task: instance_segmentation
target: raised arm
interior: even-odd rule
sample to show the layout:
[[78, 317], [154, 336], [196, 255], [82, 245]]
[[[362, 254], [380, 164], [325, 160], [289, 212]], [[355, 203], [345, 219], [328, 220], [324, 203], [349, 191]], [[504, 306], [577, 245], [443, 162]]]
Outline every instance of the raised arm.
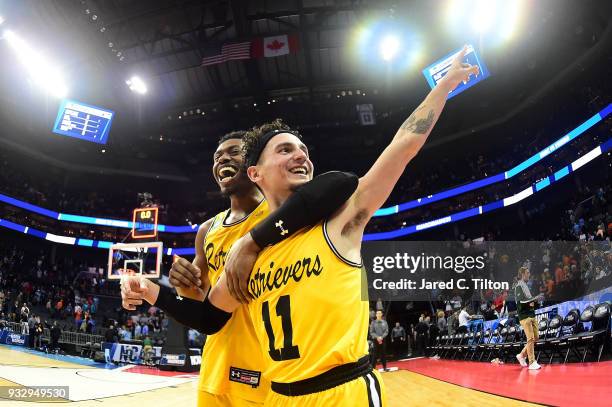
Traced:
[[[361, 241], [362, 234], [366, 224], [377, 209], [381, 207], [387, 199], [407, 165], [423, 146], [440, 115], [445, 105], [448, 93], [456, 88], [460, 82], [467, 82], [470, 76], [479, 74], [478, 67], [461, 63], [467, 49], [465, 48], [455, 57], [449, 70], [444, 77], [404, 122], [397, 131], [391, 142], [384, 150], [370, 169], [359, 181], [359, 185], [355, 193], [344, 208], [335, 215], [333, 220], [328, 225], [328, 230], [336, 230], [334, 235], [349, 237], [353, 244]], [[355, 254], [349, 255], [348, 259], [355, 258]]]

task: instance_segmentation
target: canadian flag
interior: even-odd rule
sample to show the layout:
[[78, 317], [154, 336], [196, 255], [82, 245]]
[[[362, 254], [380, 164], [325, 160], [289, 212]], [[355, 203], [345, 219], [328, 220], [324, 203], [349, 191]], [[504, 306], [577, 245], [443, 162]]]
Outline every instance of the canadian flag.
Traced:
[[297, 36], [293, 35], [278, 35], [280, 36], [265, 37], [254, 40], [252, 46], [253, 57], [275, 57], [285, 55], [296, 52], [298, 49], [298, 45]]

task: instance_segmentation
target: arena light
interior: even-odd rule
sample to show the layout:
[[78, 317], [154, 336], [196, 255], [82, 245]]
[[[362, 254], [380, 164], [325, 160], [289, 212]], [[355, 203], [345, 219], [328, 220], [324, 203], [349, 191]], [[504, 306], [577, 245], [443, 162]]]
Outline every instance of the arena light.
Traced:
[[478, 0], [475, 5], [472, 16], [471, 21], [472, 28], [478, 33], [481, 34], [486, 33], [494, 23], [496, 15], [497, 2], [489, 0]]
[[383, 59], [388, 62], [394, 59], [398, 52], [400, 47], [400, 43], [398, 38], [393, 35], [388, 35], [381, 40], [380, 48], [380, 52]]
[[63, 78], [58, 68], [50, 62], [41, 54], [35, 51], [21, 38], [13, 32], [9, 30], [5, 30], [3, 34], [4, 38], [17, 55], [17, 59], [21, 62], [32, 81], [45, 89], [54, 96], [60, 98], [64, 98], [67, 94], [68, 90]]
[[500, 40], [504, 41], [513, 37], [517, 31], [523, 17], [527, 14], [526, 7], [527, 5], [525, 0], [502, 1], [500, 0], [447, 0], [445, 7], [445, 25], [454, 36], [460, 32], [465, 34], [465, 21], [472, 32], [482, 36], [486, 33], [486, 39], [494, 43]]
[[504, 11], [504, 15], [505, 17], [502, 22], [501, 35], [504, 40], [509, 40], [517, 33], [521, 18], [524, 14], [525, 3], [524, 0], [517, 0], [515, 1], [511, 1], [504, 4], [506, 8]]
[[126, 82], [130, 90], [139, 94], [146, 94], [148, 89], [147, 88], [146, 84], [144, 82], [141, 78], [137, 76], [134, 76], [129, 79]]

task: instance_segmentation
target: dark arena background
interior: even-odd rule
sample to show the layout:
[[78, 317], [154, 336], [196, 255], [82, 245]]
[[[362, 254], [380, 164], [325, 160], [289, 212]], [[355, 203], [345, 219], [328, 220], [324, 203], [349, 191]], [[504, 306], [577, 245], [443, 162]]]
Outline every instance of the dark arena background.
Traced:
[[[612, 2], [604, 0], [452, 0], [426, 1], [344, 0], [0, 0], [0, 406], [67, 402], [76, 406], [197, 405], [199, 372], [206, 336], [183, 326], [147, 302], [132, 312], [123, 308], [118, 269], [128, 269], [169, 287], [169, 273], [176, 255], [193, 261], [197, 227], [230, 205], [212, 174], [213, 156], [221, 136], [280, 118], [302, 134], [317, 174], [337, 169], [363, 176], [450, 65], [447, 59], [468, 44], [468, 63], [480, 66], [480, 74], [452, 93], [426, 144], [405, 170], [385, 204], [367, 224], [363, 241], [364, 259], [404, 247], [406, 242], [453, 243], [466, 250], [487, 250], [487, 267], [512, 274], [508, 285], [479, 286], [469, 292], [452, 287], [428, 289], [423, 298], [395, 300], [396, 291], [370, 295], [370, 360], [380, 370], [389, 406], [610, 405], [612, 378], [610, 318], [612, 303], [612, 159]], [[530, 270], [527, 286], [536, 299], [535, 321], [540, 336], [534, 344], [537, 369], [522, 367], [516, 357], [528, 341], [519, 317], [516, 294], [520, 267]], [[537, 248], [525, 256], [506, 242]], [[312, 330], [320, 330], [321, 321], [312, 320]], [[365, 261], [368, 278], [377, 278]], [[378, 343], [380, 326], [388, 328]]]

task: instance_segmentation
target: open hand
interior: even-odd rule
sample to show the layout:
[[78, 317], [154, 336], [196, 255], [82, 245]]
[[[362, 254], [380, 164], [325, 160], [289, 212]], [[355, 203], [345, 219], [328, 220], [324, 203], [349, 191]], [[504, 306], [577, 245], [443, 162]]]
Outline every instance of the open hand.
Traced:
[[454, 57], [450, 68], [440, 83], [444, 82], [449, 88], [449, 92], [455, 89], [461, 82], [466, 83], [469, 81], [471, 75], [477, 76], [479, 73], [479, 67], [462, 62], [468, 50], [468, 48], [466, 44], [461, 51]]

